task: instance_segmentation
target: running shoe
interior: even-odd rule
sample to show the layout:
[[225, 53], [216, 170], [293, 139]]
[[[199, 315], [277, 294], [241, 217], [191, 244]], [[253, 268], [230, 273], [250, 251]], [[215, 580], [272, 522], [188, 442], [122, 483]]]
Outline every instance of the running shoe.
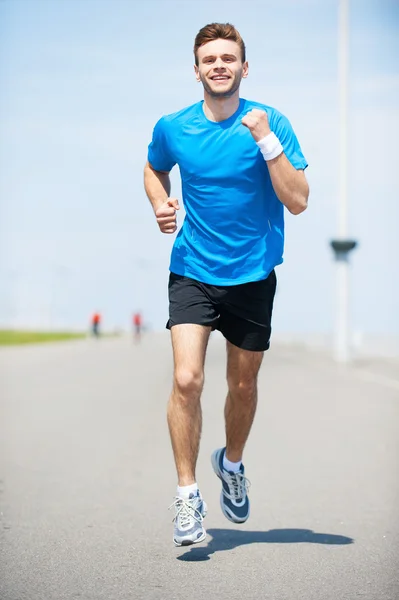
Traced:
[[190, 493], [189, 499], [185, 499], [180, 497], [175, 497], [174, 501], [170, 507], [175, 509], [173, 541], [176, 546], [184, 546], [202, 542], [206, 536], [206, 532], [202, 524], [203, 520], [207, 513], [207, 506], [198, 490], [197, 494]]
[[250, 511], [250, 505], [248, 495], [248, 490], [250, 483], [243, 473], [245, 473], [244, 466], [241, 464], [239, 472], [235, 473], [227, 470], [223, 467], [223, 459], [225, 452], [225, 448], [221, 448], [214, 452], [211, 459], [214, 472], [218, 476], [222, 483], [222, 489], [220, 499], [221, 508], [223, 513], [228, 520], [234, 523], [243, 523], [248, 519]]

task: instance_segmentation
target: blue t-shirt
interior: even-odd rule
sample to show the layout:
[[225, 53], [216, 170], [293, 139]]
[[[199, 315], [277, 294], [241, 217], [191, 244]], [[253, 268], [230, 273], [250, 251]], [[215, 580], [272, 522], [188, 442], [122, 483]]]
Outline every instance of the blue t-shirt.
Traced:
[[155, 126], [148, 152], [148, 161], [155, 170], [170, 171], [176, 163], [179, 167], [182, 183], [182, 195], [186, 216], [174, 244], [171, 255], [170, 270], [174, 273], [192, 278], [207, 284], [222, 285], [235, 285], [265, 279], [275, 266], [283, 262], [284, 232], [283, 206], [274, 192], [266, 163], [248, 128], [241, 124], [242, 117], [255, 107], [266, 111], [271, 129], [279, 139], [289, 160], [296, 169], [305, 169], [307, 164], [288, 119], [273, 108], [240, 98], [239, 108], [232, 116], [221, 122], [210, 121], [205, 115], [202, 101], [171, 115], [162, 117]]

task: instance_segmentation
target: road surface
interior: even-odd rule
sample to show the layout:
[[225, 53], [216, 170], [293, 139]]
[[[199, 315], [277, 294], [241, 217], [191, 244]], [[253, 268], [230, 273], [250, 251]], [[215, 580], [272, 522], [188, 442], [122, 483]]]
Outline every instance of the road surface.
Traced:
[[203, 399], [204, 425], [197, 476], [210, 511], [204, 523], [209, 533], [206, 542], [185, 549], [172, 546], [172, 513], [167, 510], [175, 491], [175, 473], [166, 424], [165, 409], [170, 386], [172, 364], [168, 333], [148, 334], [138, 347], [130, 338], [87, 340], [38, 346], [0, 349], [1, 410], [0, 497], [0, 599], [7, 600], [181, 600], [192, 597], [198, 600], [399, 600], [399, 368], [395, 361], [366, 361], [347, 368], [336, 367], [325, 354], [303, 351], [298, 347], [273, 345], [261, 369], [258, 413], [245, 454], [246, 473], [250, 481], [251, 517], [245, 525], [235, 526], [225, 519], [219, 507], [220, 485], [209, 464], [212, 451], [223, 444], [223, 404], [226, 391], [224, 344], [215, 333], [210, 342]]

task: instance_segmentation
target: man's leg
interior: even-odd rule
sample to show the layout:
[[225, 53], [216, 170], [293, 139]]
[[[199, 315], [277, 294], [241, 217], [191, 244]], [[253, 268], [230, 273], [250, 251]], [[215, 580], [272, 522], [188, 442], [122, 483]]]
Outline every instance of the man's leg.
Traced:
[[174, 325], [171, 330], [174, 360], [174, 372], [173, 387], [168, 406], [167, 417], [178, 478], [178, 486], [187, 486], [195, 483], [195, 471], [199, 448], [202, 420], [200, 400], [204, 381], [204, 365], [206, 349], [212, 327], [190, 324]]
[[241, 461], [244, 447], [252, 425], [257, 405], [257, 379], [264, 353], [241, 349], [227, 341], [227, 374], [228, 392], [225, 407], [226, 449], [226, 458], [233, 463], [237, 463]]
[[243, 523], [248, 519], [250, 511], [250, 505], [247, 492], [248, 488], [248, 481], [245, 476], [245, 470], [241, 461], [244, 447], [250, 431], [256, 410], [257, 398], [257, 377], [263, 357], [263, 351], [252, 351], [241, 349], [227, 341], [227, 371], [228, 393], [225, 406], [226, 447], [216, 450], [212, 456], [212, 463], [214, 471], [222, 482], [222, 488], [220, 502], [222, 511], [226, 518], [235, 523]]
[[211, 328], [204, 326], [192, 324], [180, 324], [171, 327], [174, 361], [174, 374], [173, 387], [168, 406], [168, 422], [178, 478], [178, 490], [173, 504], [175, 511], [173, 540], [176, 546], [187, 545], [203, 541], [207, 535], [203, 525], [203, 519], [206, 515], [207, 508], [198, 489], [195, 476], [195, 471], [199, 448], [202, 418], [200, 401], [204, 378], [204, 366], [205, 354]]
[[228, 393], [225, 406], [226, 448], [221, 448], [212, 453], [212, 463], [214, 471], [222, 482], [221, 507], [224, 515], [232, 522], [243, 523], [249, 518], [250, 504], [247, 491], [249, 484], [242, 461], [242, 454], [252, 426], [257, 404], [257, 380], [264, 353], [269, 348], [271, 329], [271, 320], [276, 284], [276, 277], [273, 270], [266, 279], [232, 287], [227, 290], [220, 312], [218, 327], [227, 341], [227, 373]]

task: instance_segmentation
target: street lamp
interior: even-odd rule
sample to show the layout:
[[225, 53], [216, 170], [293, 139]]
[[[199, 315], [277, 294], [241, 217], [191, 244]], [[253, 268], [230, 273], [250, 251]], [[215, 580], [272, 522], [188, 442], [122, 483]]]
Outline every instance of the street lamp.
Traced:
[[336, 361], [342, 363], [350, 362], [349, 307], [349, 254], [357, 245], [357, 241], [348, 237], [348, 55], [349, 21], [349, 0], [339, 0], [338, 45], [338, 74], [339, 96], [339, 188], [338, 207], [338, 236], [329, 242], [335, 254], [336, 266], [336, 278], [337, 298], [334, 349], [334, 356]]

